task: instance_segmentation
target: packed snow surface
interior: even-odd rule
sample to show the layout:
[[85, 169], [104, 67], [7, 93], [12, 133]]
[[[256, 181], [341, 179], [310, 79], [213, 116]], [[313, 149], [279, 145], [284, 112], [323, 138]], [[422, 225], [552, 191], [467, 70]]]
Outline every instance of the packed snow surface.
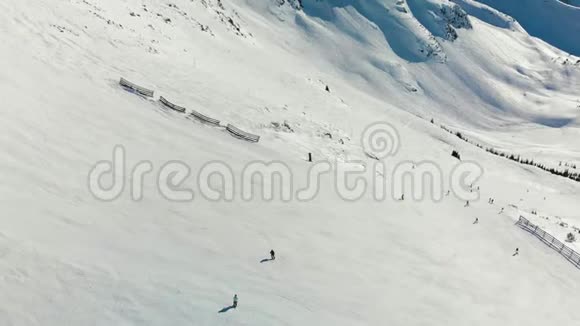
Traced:
[[[553, 0], [531, 1], [524, 7], [518, 1], [466, 0], [365, 0], [317, 1], [183, 0], [161, 1], [147, 0], [23, 0], [0, 2], [0, 89], [3, 99], [0, 114], [0, 195], [3, 211], [0, 220], [0, 325], [567, 325], [578, 325], [580, 270], [514, 224], [521, 214], [561, 240], [580, 229], [580, 183], [489, 154], [439, 127], [440, 123], [478, 144], [533, 159], [556, 168], [562, 163], [580, 164], [580, 61], [578, 8]], [[400, 162], [434, 163], [445, 178], [444, 194], [453, 170], [463, 162], [476, 162], [484, 171], [470, 189], [481, 197], [468, 203], [452, 193], [439, 199], [414, 200], [410, 190], [392, 192], [387, 200], [377, 201], [370, 192], [351, 202], [339, 196], [332, 173], [321, 178], [321, 187], [312, 200], [243, 200], [240, 176], [251, 161], [281, 161], [291, 170], [296, 190], [305, 185], [311, 172], [307, 154], [311, 152], [315, 162], [330, 161], [335, 168], [350, 161], [368, 167], [377, 163], [359, 142], [366, 127], [380, 121], [388, 122], [397, 131], [400, 142], [396, 155], [385, 158], [388, 177]], [[143, 177], [142, 199], [132, 200], [133, 178], [125, 174], [122, 195], [111, 201], [98, 200], [89, 190], [89, 172], [99, 162], [112, 160], [115, 146], [125, 149], [127, 174], [142, 161], [151, 162], [151, 171]], [[233, 200], [209, 200], [198, 190], [199, 172], [209, 162], [224, 162], [236, 178], [233, 189], [211, 178], [214, 189], [233, 190]], [[156, 181], [165, 164], [178, 161], [190, 166], [189, 178], [176, 187], [193, 189], [193, 200], [173, 201], [165, 198]], [[261, 136], [257, 144], [233, 138], [225, 131], [163, 108], [156, 100], [160, 95], [177, 104]], [[120, 76], [156, 92], [153, 100], [137, 96], [118, 86]], [[260, 191], [275, 182], [250, 181]], [[229, 309], [234, 293], [240, 297], [237, 309]], [[263, 262], [271, 248], [276, 251], [276, 260]], [[461, 153], [461, 162], [450, 156], [453, 149]], [[579, 252], [580, 247], [574, 242], [566, 244]]]

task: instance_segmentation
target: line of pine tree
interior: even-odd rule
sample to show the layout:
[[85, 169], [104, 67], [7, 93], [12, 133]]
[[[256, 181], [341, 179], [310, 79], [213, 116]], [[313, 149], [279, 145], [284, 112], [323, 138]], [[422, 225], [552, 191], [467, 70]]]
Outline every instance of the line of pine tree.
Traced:
[[[564, 166], [568, 168], [563, 170], [554, 168], [552, 167], [548, 167], [542, 163], [536, 162], [532, 159], [523, 158], [519, 155], [510, 154], [502, 152], [490, 147], [484, 147], [480, 144], [474, 142], [470, 140], [464, 136], [459, 132], [454, 132], [450, 129], [443, 125], [439, 125], [442, 129], [454, 135], [460, 139], [475, 146], [479, 148], [484, 149], [489, 153], [494, 155], [508, 159], [521, 164], [533, 166], [555, 175], [561, 176], [575, 181], [580, 182], [580, 172], [572, 172], [569, 168], [575, 169], [577, 168], [576, 164], [570, 163], [565, 163]], [[560, 162], [559, 166], [562, 166], [564, 163]], [[431, 119], [431, 123], [435, 123], [433, 119]]]

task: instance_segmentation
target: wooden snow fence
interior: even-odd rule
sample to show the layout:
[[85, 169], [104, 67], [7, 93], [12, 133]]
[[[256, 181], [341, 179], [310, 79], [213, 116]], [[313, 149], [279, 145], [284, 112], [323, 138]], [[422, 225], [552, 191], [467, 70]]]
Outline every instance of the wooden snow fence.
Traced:
[[162, 96], [160, 96], [159, 101], [165, 106], [171, 109], [181, 113], [185, 113], [185, 108], [170, 102]]
[[216, 126], [220, 126], [220, 121], [216, 119], [211, 118], [198, 112], [194, 110], [191, 110], [190, 116], [191, 116], [201, 121], [202, 122], [210, 124]]
[[226, 128], [227, 131], [233, 136], [237, 138], [252, 142], [258, 142], [260, 138], [260, 136], [248, 133], [239, 129], [234, 126], [230, 124], [228, 124]]
[[[127, 90], [146, 97], [154, 97], [154, 91], [137, 85], [121, 77], [119, 83], [124, 88]], [[226, 129], [231, 135], [237, 138], [251, 142], [259, 142], [260, 136], [246, 132], [236, 127], [231, 124], [227, 124]], [[205, 123], [218, 127], [220, 127], [220, 120], [215, 119], [207, 116], [192, 109], [189, 115]], [[187, 108], [174, 104], [162, 96], [160, 96], [159, 101], [164, 106], [181, 113], [185, 113]]]
[[120, 78], [120, 80], [119, 84], [126, 89], [133, 92], [146, 97], [153, 97], [154, 95], [154, 91], [142, 87], [130, 82], [123, 78]]

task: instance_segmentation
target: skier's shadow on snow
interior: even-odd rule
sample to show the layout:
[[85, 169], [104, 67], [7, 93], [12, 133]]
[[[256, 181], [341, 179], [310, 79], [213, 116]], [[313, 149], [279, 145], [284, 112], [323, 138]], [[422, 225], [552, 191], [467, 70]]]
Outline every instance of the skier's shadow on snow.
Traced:
[[218, 313], [224, 313], [230, 310], [231, 309], [235, 308], [234, 307], [233, 305], [230, 306], [222, 308], [219, 312], [218, 310]]
[[267, 258], [263, 259], [259, 262], [262, 263], [263, 263], [274, 260], [275, 259], [270, 258]]

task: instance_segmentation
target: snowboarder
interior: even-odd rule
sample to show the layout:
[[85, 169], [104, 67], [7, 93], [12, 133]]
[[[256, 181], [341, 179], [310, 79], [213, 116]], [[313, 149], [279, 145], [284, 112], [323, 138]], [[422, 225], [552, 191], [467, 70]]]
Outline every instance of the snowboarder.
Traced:
[[233, 298], [233, 308], [237, 308], [238, 302], [238, 297], [236, 293]]
[[511, 256], [515, 256], [519, 254], [519, 248], [516, 248], [514, 254]]
[[273, 249], [270, 251], [271, 260], [275, 260], [275, 253]]

